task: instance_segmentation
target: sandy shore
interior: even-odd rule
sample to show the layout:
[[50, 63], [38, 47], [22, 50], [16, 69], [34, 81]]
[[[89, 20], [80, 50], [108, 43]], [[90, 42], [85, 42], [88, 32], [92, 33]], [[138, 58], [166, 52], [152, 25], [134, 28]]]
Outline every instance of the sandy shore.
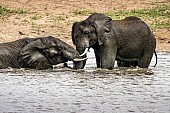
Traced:
[[[88, 11], [98, 12], [115, 11], [123, 10], [127, 11], [129, 10], [136, 9], [149, 8], [154, 7], [160, 4], [165, 4], [170, 3], [169, 0], [147, 0], [143, 1], [137, 0], [122, 0], [115, 2], [117, 1], [107, 0], [109, 1], [103, 0], [99, 0], [95, 1], [91, 0], [83, 0], [85, 1], [77, 0], [35, 0], [37, 1], [31, 0], [0, 0], [0, 5], [3, 6], [13, 9], [27, 10], [26, 11], [28, 12], [20, 14], [16, 13], [12, 14], [9, 16], [2, 16], [0, 19], [0, 41], [1, 43], [16, 40], [20, 38], [27, 37], [40, 37], [45, 36], [52, 35], [64, 41], [73, 46], [71, 38], [71, 28], [73, 23], [77, 21], [80, 21], [87, 18], [88, 16]], [[155, 37], [156, 35], [157, 42], [157, 46], [156, 50], [159, 51], [170, 51], [170, 29], [168, 28], [163, 28], [159, 29], [155, 29], [153, 30]], [[77, 11], [84, 11], [83, 14], [75, 14], [77, 13], [81, 13]], [[149, 24], [150, 24], [150, 20], [149, 20], [145, 22]]]

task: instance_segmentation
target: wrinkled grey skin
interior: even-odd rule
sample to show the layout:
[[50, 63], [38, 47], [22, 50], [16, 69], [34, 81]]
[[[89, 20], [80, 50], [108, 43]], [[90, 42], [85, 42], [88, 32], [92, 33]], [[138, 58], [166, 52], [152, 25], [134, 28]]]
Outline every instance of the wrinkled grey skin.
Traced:
[[27, 68], [40, 69], [45, 69], [52, 68], [52, 65], [56, 65], [57, 64], [66, 62], [70, 60], [71, 61], [76, 58], [80, 58], [78, 51], [77, 51], [72, 47], [64, 42], [58, 39], [51, 36], [43, 38], [40, 38], [36, 40], [31, 42], [24, 47], [20, 52], [18, 57], [18, 61], [21, 67]]
[[49, 37], [37, 38], [34, 39], [28, 38], [21, 39], [16, 41], [3, 44], [0, 45], [1, 54], [0, 55], [0, 68], [6, 68], [10, 67], [17, 68], [25, 68], [38, 69], [36, 70], [43, 69], [51, 69], [53, 64], [54, 65], [66, 62], [69, 60], [71, 60], [71, 61], [76, 58], [80, 58], [79, 54], [75, 49], [64, 42], [58, 39], [51, 36], [47, 36]]
[[136, 67], [138, 65], [138, 61], [117, 61], [117, 65], [120, 67]]
[[20, 65], [18, 63], [17, 58], [18, 60], [18, 55], [20, 51], [23, 47], [35, 39], [27, 38], [22, 38], [24, 39], [20, 39], [12, 42], [5, 43], [1, 43], [0, 46], [0, 69], [2, 69], [10, 67], [20, 68]]
[[[114, 63], [116, 59], [118, 62], [118, 66], [124, 66], [128, 67], [135, 66], [133, 67], [138, 66], [142, 68], [147, 68], [149, 65], [151, 61], [154, 51], [156, 55], [155, 49], [156, 47], [156, 40], [154, 36], [149, 28], [145, 22], [138, 18], [133, 16], [120, 20], [113, 20], [109, 17], [102, 14], [96, 13], [95, 13], [91, 15], [85, 20], [80, 22], [75, 22], [72, 27], [72, 40], [80, 54], [84, 53], [85, 48], [92, 48], [94, 49], [97, 65], [98, 68], [102, 68], [111, 69], [114, 67]], [[80, 68], [84, 68], [86, 62], [85, 61], [81, 63], [82, 67]], [[86, 58], [86, 55], [82, 56]]]

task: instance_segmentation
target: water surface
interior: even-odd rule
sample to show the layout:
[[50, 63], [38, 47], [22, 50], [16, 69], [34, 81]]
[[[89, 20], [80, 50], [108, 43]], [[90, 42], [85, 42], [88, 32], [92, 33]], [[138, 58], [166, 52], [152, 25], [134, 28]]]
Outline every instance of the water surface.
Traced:
[[[153, 58], [151, 65], [149, 69], [131, 68], [116, 68], [112, 70], [98, 69], [96, 68], [95, 59], [93, 53], [88, 54], [89, 58], [85, 69], [81, 70], [74, 70], [67, 68], [61, 68], [57, 67], [53, 70], [45, 70], [41, 71], [18, 69], [12, 69], [0, 70], [0, 112], [9, 113], [7, 112], [32, 113], [87, 113], [128, 113], [132, 112], [137, 113], [170, 113], [170, 53], [162, 53], [158, 53], [158, 64], [155, 68], [151, 67], [155, 64], [155, 58]], [[72, 66], [71, 61], [68, 65]]]

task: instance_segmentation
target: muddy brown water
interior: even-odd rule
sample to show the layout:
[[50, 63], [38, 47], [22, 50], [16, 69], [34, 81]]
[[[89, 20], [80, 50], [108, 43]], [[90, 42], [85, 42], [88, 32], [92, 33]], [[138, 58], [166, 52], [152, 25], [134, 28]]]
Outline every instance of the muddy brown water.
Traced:
[[[89, 57], [86, 68], [82, 70], [74, 70], [67, 68], [62, 68], [56, 67], [52, 70], [37, 71], [33, 70], [15, 69], [10, 69], [0, 70], [0, 112], [5, 113], [45, 113], [132, 113], [130, 112], [139, 113], [170, 113], [170, 53], [166, 53], [162, 52], [158, 53], [158, 64], [155, 68], [151, 67], [155, 64], [155, 58], [151, 59], [153, 60], [149, 69], [131, 68], [116, 68], [112, 70], [98, 69], [96, 67], [94, 55], [91, 51], [88, 55]], [[72, 66], [71, 61], [68, 65]]]

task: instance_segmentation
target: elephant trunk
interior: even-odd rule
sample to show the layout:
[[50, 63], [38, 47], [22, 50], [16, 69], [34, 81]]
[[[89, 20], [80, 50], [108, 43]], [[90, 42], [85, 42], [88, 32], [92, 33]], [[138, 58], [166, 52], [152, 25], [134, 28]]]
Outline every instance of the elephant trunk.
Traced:
[[73, 68], [76, 69], [83, 69], [85, 65], [84, 62], [86, 62], [87, 58], [87, 57], [82, 58], [82, 57], [79, 56], [81, 55], [77, 56], [77, 57], [73, 59]]
[[87, 55], [86, 55], [90, 47], [89, 39], [85, 36], [86, 37], [82, 37], [76, 40], [76, 43], [73, 43], [76, 45], [76, 49], [79, 53], [79, 57], [83, 58], [84, 60], [80, 62], [74, 62], [74, 68], [76, 69], [80, 69], [84, 68], [84, 67], [86, 63]]
[[73, 69], [83, 69], [85, 65], [84, 62], [88, 59], [86, 58], [77, 58], [73, 59]]
[[[80, 48], [82, 47], [78, 48], [80, 47], [76, 47], [76, 49], [79, 53], [79, 58], [85, 59], [82, 61], [76, 62], [75, 61], [73, 66], [74, 68], [75, 69], [83, 69], [86, 63], [87, 57], [86, 52], [89, 50], [85, 48]], [[84, 51], [85, 51], [85, 52], [84, 53]]]
[[82, 60], [81, 62], [73, 62], [73, 69], [83, 69], [84, 68], [84, 64]]
[[64, 52], [63, 50], [63, 55], [65, 58], [66, 59], [70, 61], [73, 61], [73, 68], [76, 69], [82, 69], [84, 67], [83, 62], [87, 60], [87, 58], [85, 57], [81, 57], [78, 51], [71, 47], [67, 48], [66, 47]]

